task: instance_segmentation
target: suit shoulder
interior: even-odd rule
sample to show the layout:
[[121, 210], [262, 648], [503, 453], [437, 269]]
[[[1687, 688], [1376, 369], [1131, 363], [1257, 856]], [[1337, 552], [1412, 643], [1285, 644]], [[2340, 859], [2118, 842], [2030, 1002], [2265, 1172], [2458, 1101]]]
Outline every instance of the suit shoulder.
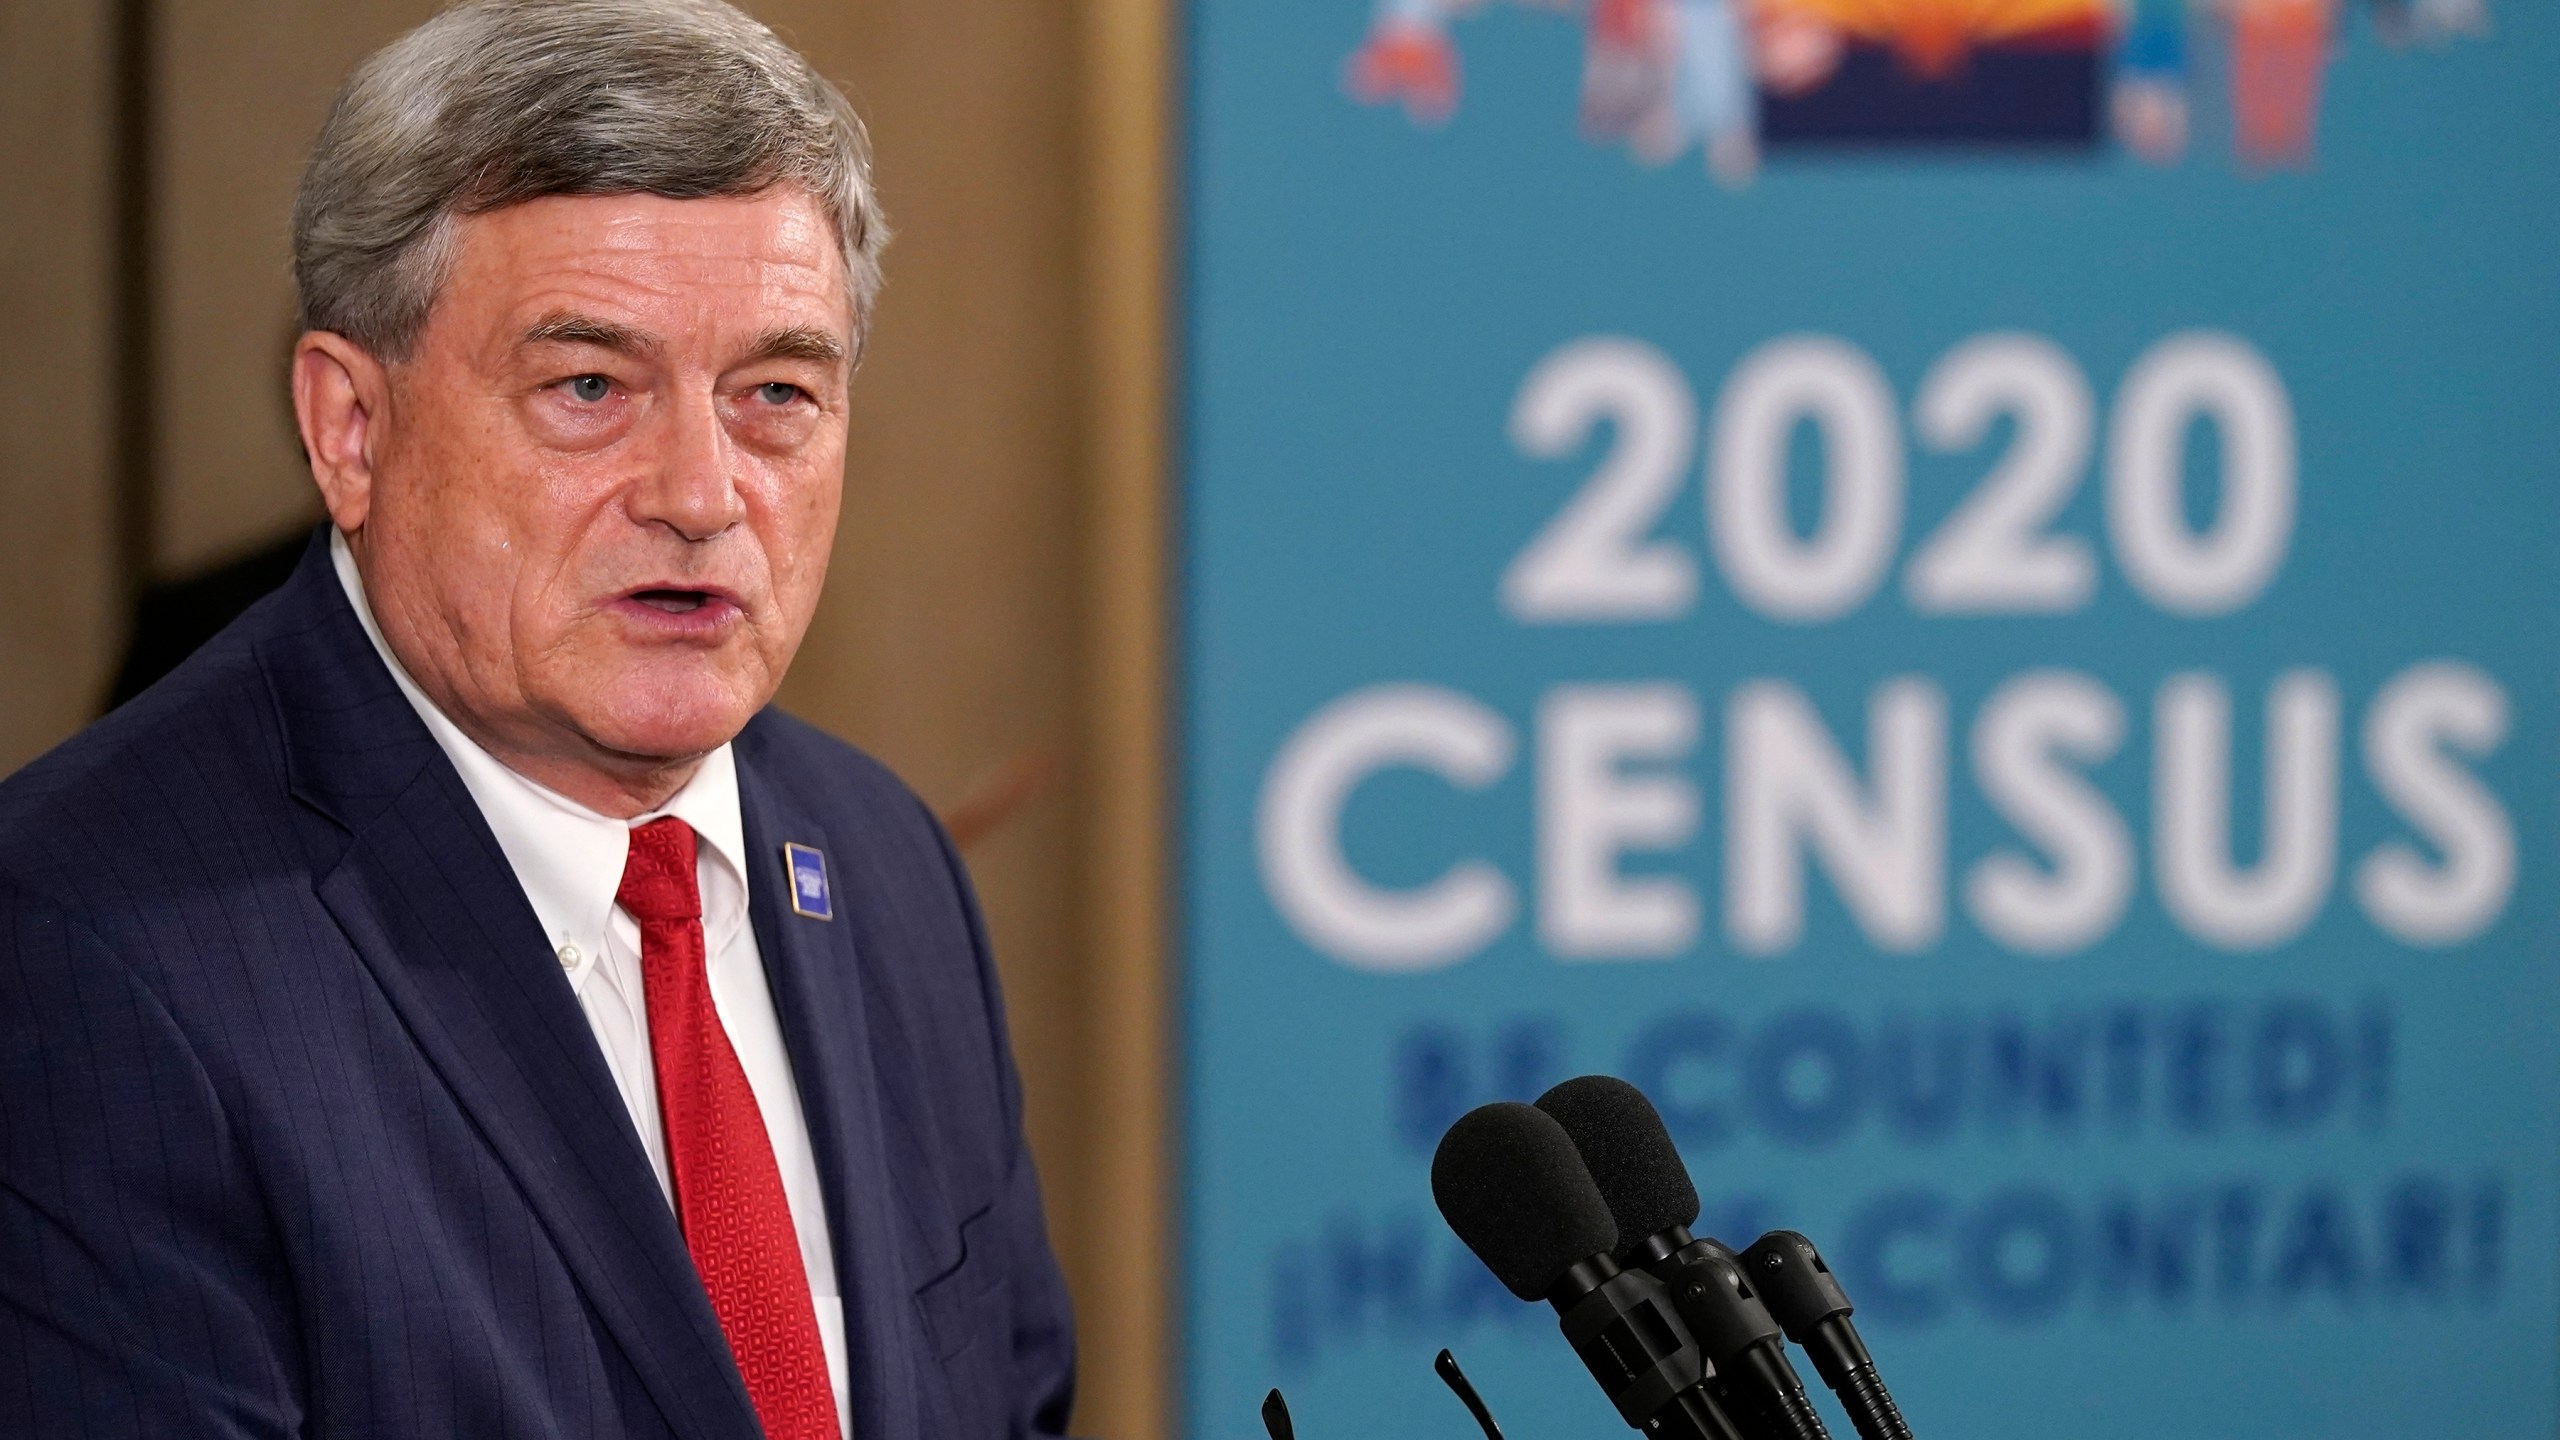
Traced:
[[964, 866], [950, 837], [927, 804], [876, 757], [799, 719], [769, 708], [736, 741], [742, 784], [752, 775], [754, 791], [767, 799], [770, 820], [803, 824], [809, 840], [822, 842], [852, 870], [859, 869], [883, 889], [936, 914], [939, 921], [959, 920], [970, 944], [976, 939], [975, 903]]
[[850, 803], [868, 809], [910, 810], [930, 818], [922, 801], [904, 781], [870, 753], [776, 707], [760, 712], [735, 742], [738, 759], [805, 791], [812, 787], [837, 803]]
[[114, 875], [128, 894], [138, 876], [164, 869], [195, 818], [221, 816], [241, 825], [264, 800], [284, 800], [282, 747], [263, 677], [247, 634], [228, 632], [143, 693], [0, 782], [0, 871], [33, 888], [60, 894], [77, 893]]

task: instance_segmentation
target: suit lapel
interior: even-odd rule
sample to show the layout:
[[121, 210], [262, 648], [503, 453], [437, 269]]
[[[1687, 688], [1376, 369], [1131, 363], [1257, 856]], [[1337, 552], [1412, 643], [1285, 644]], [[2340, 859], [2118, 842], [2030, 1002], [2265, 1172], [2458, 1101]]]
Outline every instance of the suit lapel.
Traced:
[[516, 1182], [589, 1301], [677, 1433], [702, 1440], [749, 1440], [762, 1434], [717, 1322], [582, 1011], [554, 963], [538, 922], [484, 819], [379, 660], [329, 570], [325, 548], [317, 547], [280, 598], [309, 610], [309, 622], [260, 649], [284, 729], [294, 792], [353, 833], [342, 859], [321, 878], [318, 891], [419, 1047]]
[[[874, 1032], [885, 1020], [876, 997], [866, 997], [859, 957], [877, 938], [866, 931], [866, 912], [844, 868], [851, 852], [827, 844], [829, 832], [756, 762], [761, 750], [742, 737], [737, 753], [745, 842], [749, 855], [750, 912], [819, 1169], [845, 1318], [852, 1433], [858, 1437], [921, 1434], [921, 1406], [913, 1357], [918, 1321], [912, 1297], [919, 1278], [910, 1272], [897, 1195], [929, 1178], [929, 1171], [892, 1157]], [[826, 852], [836, 917], [824, 921], [794, 912], [782, 848], [786, 842], [815, 846]]]

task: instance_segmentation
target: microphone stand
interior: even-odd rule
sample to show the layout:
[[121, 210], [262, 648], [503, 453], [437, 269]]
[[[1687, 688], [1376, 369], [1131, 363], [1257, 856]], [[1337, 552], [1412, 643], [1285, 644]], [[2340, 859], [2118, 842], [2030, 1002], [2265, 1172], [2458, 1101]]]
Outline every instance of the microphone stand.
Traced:
[[1746, 1427], [1761, 1432], [1754, 1440], [1831, 1440], [1785, 1353], [1783, 1328], [1754, 1292], [1735, 1253], [1711, 1238], [1693, 1237], [1685, 1226], [1675, 1226], [1640, 1241], [1627, 1260], [1652, 1272], [1666, 1287], [1679, 1314], [1716, 1372], [1711, 1387], [1747, 1418]]
[[1549, 1301], [1560, 1313], [1560, 1330], [1629, 1425], [1658, 1440], [1747, 1440], [1704, 1387], [1707, 1366], [1703, 1354], [1672, 1312], [1664, 1286], [1645, 1270], [1621, 1270], [1604, 1254], [1572, 1265], [1550, 1290]]
[[1773, 1231], [1757, 1240], [1742, 1257], [1770, 1312], [1812, 1359], [1818, 1373], [1846, 1411], [1861, 1440], [1914, 1440], [1851, 1320], [1852, 1304], [1809, 1240], [1793, 1231]]

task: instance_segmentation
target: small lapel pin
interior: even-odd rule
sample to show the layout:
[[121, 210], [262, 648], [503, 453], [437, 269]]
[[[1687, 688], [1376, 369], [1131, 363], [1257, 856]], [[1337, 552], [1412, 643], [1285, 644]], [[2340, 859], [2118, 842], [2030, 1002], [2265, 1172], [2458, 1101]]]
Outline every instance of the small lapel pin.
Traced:
[[785, 843], [783, 849], [792, 908], [800, 916], [831, 921], [833, 913], [824, 855], [814, 847], [796, 843]]

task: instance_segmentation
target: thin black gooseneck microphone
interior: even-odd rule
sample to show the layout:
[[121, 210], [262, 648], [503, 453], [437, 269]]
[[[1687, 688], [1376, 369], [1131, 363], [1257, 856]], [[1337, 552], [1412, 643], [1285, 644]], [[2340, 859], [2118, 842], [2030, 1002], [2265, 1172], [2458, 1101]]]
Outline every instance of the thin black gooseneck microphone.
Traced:
[[1746, 1270], [1757, 1279], [1766, 1304], [1790, 1337], [1810, 1355], [1819, 1374], [1841, 1403], [1862, 1440], [1912, 1440], [1912, 1433], [1885, 1387], [1873, 1361], [1851, 1321], [1852, 1304], [1810, 1241], [1794, 1231], [1772, 1231], [1756, 1240], [1742, 1256]]
[[1467, 1409], [1482, 1431], [1487, 1440], [1505, 1440], [1487, 1406], [1458, 1365], [1452, 1352], [1445, 1348], [1437, 1353], [1434, 1364], [1435, 1371]]
[[1567, 1132], [1610, 1210], [1622, 1243], [1616, 1259], [1622, 1267], [1649, 1269], [1668, 1289], [1675, 1307], [1715, 1370], [1708, 1384], [1730, 1398], [1730, 1410], [1756, 1440], [1830, 1440], [1825, 1427], [1785, 1353], [1783, 1332], [1734, 1255], [1718, 1241], [1691, 1235], [1700, 1208], [1694, 1184], [1656, 1108], [1635, 1086], [1613, 1077], [1592, 1075], [1568, 1080], [1549, 1090], [1536, 1104]]
[[1272, 1388], [1261, 1405], [1261, 1417], [1270, 1440], [1295, 1440], [1293, 1424], [1285, 1401], [1278, 1388]]
[[1703, 1387], [1705, 1357], [1680, 1321], [1662, 1284], [1643, 1270], [1621, 1270], [1613, 1259], [1618, 1233], [1570, 1138], [1552, 1117], [1528, 1105], [1500, 1101], [1467, 1113], [1445, 1133], [1432, 1159], [1431, 1182], [1435, 1202], [1452, 1229], [1514, 1295], [1529, 1302], [1544, 1299], [1557, 1310], [1563, 1334], [1627, 1423], [1656, 1440], [1744, 1440], [1716, 1398]]

